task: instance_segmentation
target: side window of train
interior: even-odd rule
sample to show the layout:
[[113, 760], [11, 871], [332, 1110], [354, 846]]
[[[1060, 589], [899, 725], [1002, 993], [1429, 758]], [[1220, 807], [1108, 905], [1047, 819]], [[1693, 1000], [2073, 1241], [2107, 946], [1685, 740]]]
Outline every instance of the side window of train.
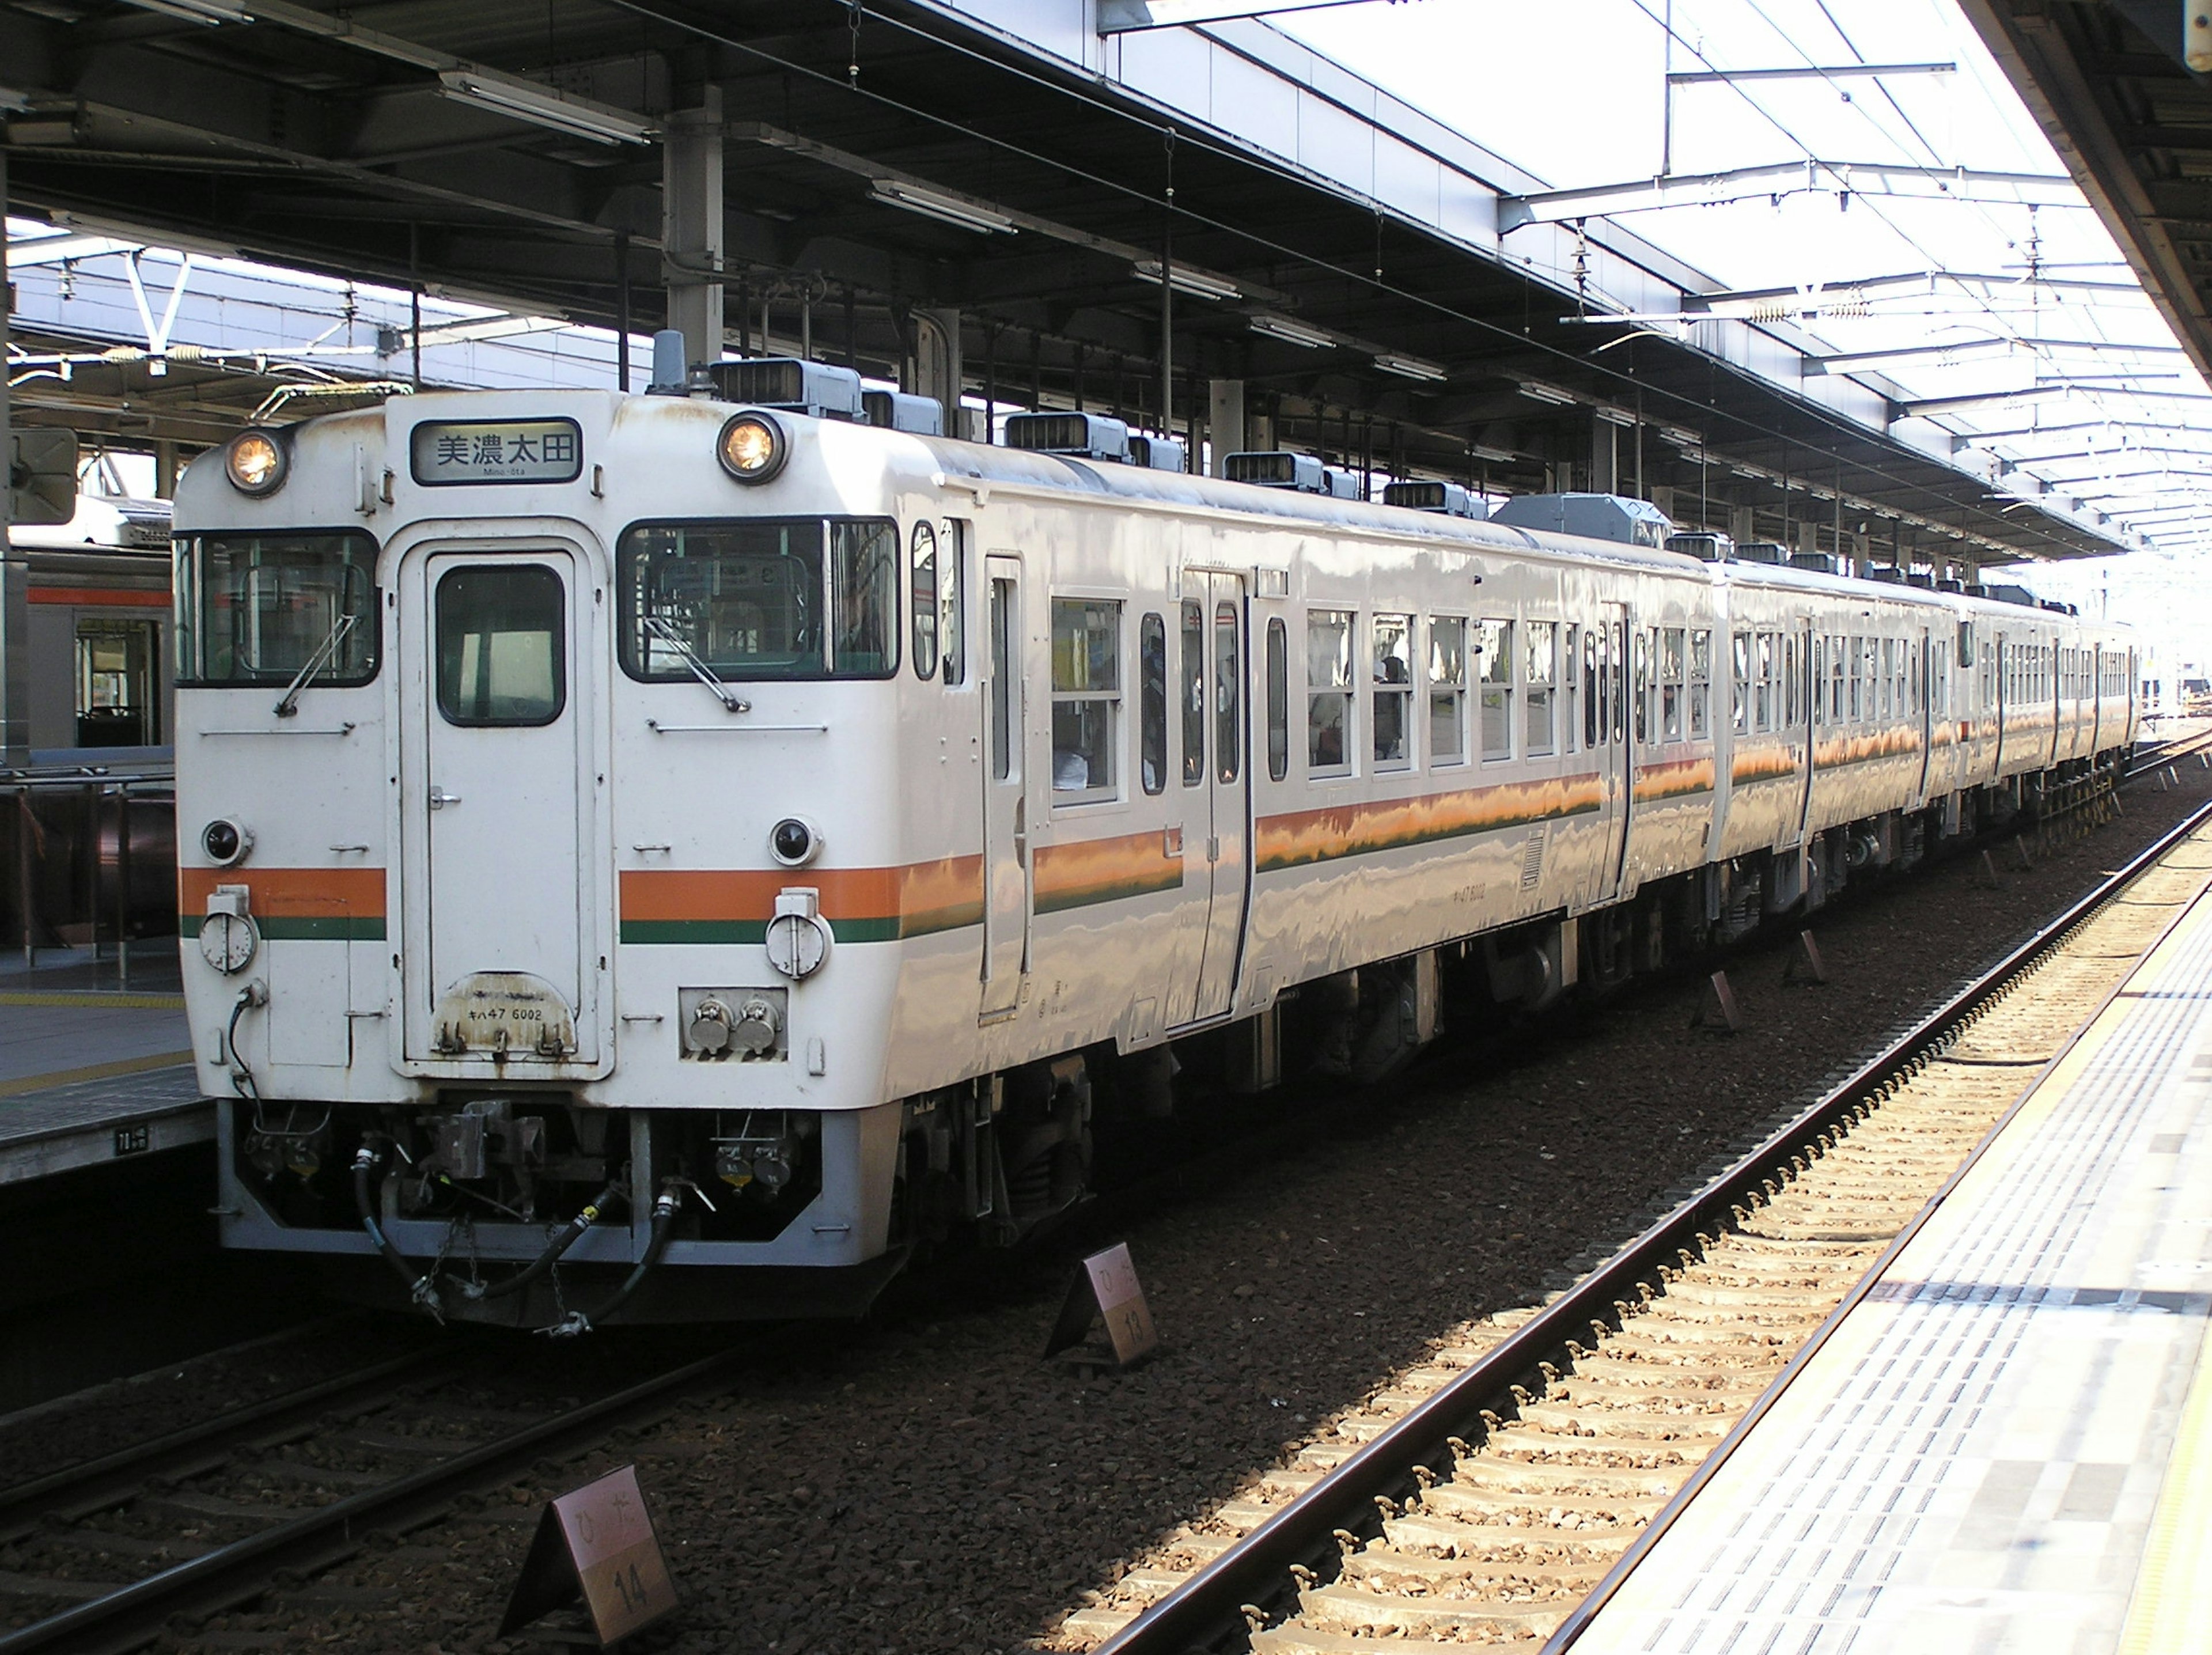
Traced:
[[1605, 720], [1600, 674], [1599, 629], [1591, 626], [1583, 630], [1583, 745], [1586, 750], [1597, 748], [1604, 740]]
[[1802, 683], [1803, 666], [1800, 636], [1793, 631], [1783, 636], [1782, 654], [1783, 668], [1783, 722], [1784, 729], [1796, 730], [1803, 723], [1805, 711]]
[[1667, 628], [1661, 630], [1659, 657], [1659, 733], [1661, 740], [1670, 742], [1682, 740], [1685, 733], [1685, 690], [1686, 679], [1686, 630], [1680, 628]]
[[1689, 633], [1688, 685], [1688, 734], [1692, 740], [1709, 739], [1711, 731], [1711, 632], [1699, 628]]
[[1428, 695], [1429, 698], [1429, 755], [1431, 766], [1463, 764], [1467, 757], [1467, 644], [1468, 622], [1465, 617], [1433, 617], [1429, 623]]
[[1178, 684], [1182, 710], [1182, 780], [1186, 788], [1201, 785], [1206, 779], [1206, 721], [1204, 694], [1206, 638], [1204, 605], [1197, 600], [1184, 600], [1180, 606], [1180, 646]]
[[1287, 661], [1287, 630], [1284, 619], [1269, 618], [1266, 630], [1266, 691], [1267, 746], [1269, 779], [1279, 782], [1287, 776], [1289, 753]]
[[1241, 621], [1235, 604], [1223, 601], [1216, 605], [1214, 618], [1215, 759], [1217, 781], [1223, 783], [1235, 782], [1240, 775], [1244, 742], [1244, 725], [1242, 702], [1246, 680], [1242, 657]]
[[1486, 762], [1510, 758], [1512, 749], [1512, 702], [1514, 670], [1513, 624], [1509, 619], [1484, 619], [1477, 626], [1482, 756]]
[[1377, 770], [1407, 769], [1412, 761], [1409, 717], [1413, 693], [1411, 667], [1413, 642], [1411, 617], [1404, 614], [1376, 614], [1371, 622], [1372, 754]]
[[1752, 700], [1751, 687], [1753, 664], [1752, 634], [1746, 630], [1733, 633], [1731, 654], [1732, 727], [1740, 734], [1750, 733]]
[[949, 532], [941, 542], [939, 557], [938, 582], [940, 611], [939, 639], [943, 683], [951, 686], [966, 682], [964, 637], [964, 549], [969, 540], [966, 528], [957, 521], [947, 524]]
[[927, 682], [936, 675], [939, 664], [939, 629], [941, 618], [939, 604], [937, 539], [933, 528], [927, 522], [915, 523], [910, 541], [910, 595], [912, 608], [912, 660], [916, 677]]
[[1633, 667], [1634, 738], [1640, 745], [1650, 741], [1653, 736], [1650, 710], [1651, 680], [1651, 647], [1649, 640], [1656, 635], [1655, 631], [1639, 627], [1635, 631], [1632, 645]]
[[1168, 761], [1168, 662], [1164, 621], [1158, 612], [1147, 612], [1141, 618], [1139, 650], [1140, 695], [1140, 782], [1146, 794], [1158, 795], [1166, 785]]
[[1777, 644], [1778, 635], [1764, 630], [1755, 635], [1753, 727], [1759, 732], [1771, 732], [1776, 727], [1776, 689], [1779, 674]]
[[1524, 756], [1548, 756], [1556, 751], [1555, 735], [1557, 666], [1557, 625], [1551, 622], [1528, 622], [1524, 628]]
[[1092, 802], [1115, 797], [1121, 683], [1120, 666], [1121, 605], [1113, 600], [1054, 598], [1051, 602], [1052, 784], [1055, 804]]
[[1309, 773], [1316, 776], [1350, 774], [1353, 612], [1317, 609], [1308, 612], [1307, 629]]

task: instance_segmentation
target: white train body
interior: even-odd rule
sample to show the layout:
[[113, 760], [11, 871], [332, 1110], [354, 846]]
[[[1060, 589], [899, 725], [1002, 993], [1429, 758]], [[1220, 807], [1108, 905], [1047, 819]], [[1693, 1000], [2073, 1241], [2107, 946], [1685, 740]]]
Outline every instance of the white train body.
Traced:
[[[1534, 1003], [1819, 899], [1853, 867], [1911, 859], [1928, 838], [2034, 802], [2131, 742], [2136, 675], [2119, 633], [2036, 609], [1236, 484], [777, 414], [788, 458], [766, 482], [737, 482], [715, 458], [730, 405], [701, 399], [550, 392], [423, 395], [292, 428], [278, 487], [249, 496], [210, 455], [179, 489], [178, 801], [185, 983], [204, 1087], [224, 1102], [222, 1233], [236, 1247], [407, 1258], [446, 1311], [541, 1319], [551, 1282], [480, 1305], [450, 1279], [512, 1271], [605, 1184], [623, 1203], [566, 1244], [568, 1279], [659, 1262], [629, 1314], [767, 1314], [864, 1302], [917, 1234], [973, 1222], [1003, 1238], [1073, 1197], [1086, 1175], [1094, 1085], [1139, 1122], [1168, 1108], [1168, 1044], [1237, 1089], [1267, 1086], [1302, 1039], [1336, 1067], [1372, 1068], [1434, 1031], [1438, 964], [1472, 959], [1492, 997]], [[363, 1149], [376, 1162], [366, 1225], [344, 1183]], [[1402, 984], [1406, 1025], [1376, 1030], [1377, 985]]]

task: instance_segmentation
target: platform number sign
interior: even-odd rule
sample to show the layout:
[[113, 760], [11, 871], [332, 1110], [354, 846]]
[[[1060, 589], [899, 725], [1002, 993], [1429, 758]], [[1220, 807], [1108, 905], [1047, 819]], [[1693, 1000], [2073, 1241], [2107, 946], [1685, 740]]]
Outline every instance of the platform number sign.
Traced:
[[635, 1466], [626, 1466], [552, 1501], [546, 1508], [496, 1636], [503, 1638], [545, 1613], [583, 1597], [602, 1644], [611, 1644], [662, 1618], [677, 1606], [677, 1595], [637, 1484]]

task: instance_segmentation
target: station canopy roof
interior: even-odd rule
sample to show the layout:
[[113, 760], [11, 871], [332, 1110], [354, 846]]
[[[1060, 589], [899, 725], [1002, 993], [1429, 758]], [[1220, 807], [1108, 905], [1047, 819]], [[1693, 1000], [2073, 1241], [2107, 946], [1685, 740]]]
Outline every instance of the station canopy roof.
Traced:
[[[955, 313], [964, 386], [1003, 405], [1084, 406], [1157, 422], [1164, 260], [1171, 271], [1176, 425], [1206, 418], [1206, 379], [1237, 380], [1276, 442], [1395, 476], [1440, 476], [1510, 493], [1603, 483], [1661, 499], [1678, 520], [1814, 538], [1821, 548], [1985, 562], [2106, 555], [2144, 544], [2084, 502], [2059, 496], [1928, 417], [1880, 374], [1828, 373], [1790, 324], [1715, 308], [1715, 320], [1660, 328], [1630, 318], [1704, 308], [1720, 285], [1613, 223], [1531, 212], [1537, 180], [1259, 22], [1163, 32], [1134, 46], [1075, 33], [1082, 6], [818, 0], [556, 0], [529, 8], [420, 0], [340, 6], [284, 0], [0, 0], [0, 84], [9, 208], [81, 234], [134, 237], [579, 322], [648, 330], [660, 320], [665, 127], [719, 91], [723, 142], [727, 338], [736, 350], [814, 353], [896, 377], [928, 316]], [[110, 392], [139, 393], [141, 429], [197, 444], [268, 394], [246, 367], [115, 362]], [[1289, 107], [1295, 135], [1272, 141], [1260, 124]], [[25, 386], [17, 417], [58, 419]], [[16, 339], [17, 351], [67, 348], [59, 334]]]

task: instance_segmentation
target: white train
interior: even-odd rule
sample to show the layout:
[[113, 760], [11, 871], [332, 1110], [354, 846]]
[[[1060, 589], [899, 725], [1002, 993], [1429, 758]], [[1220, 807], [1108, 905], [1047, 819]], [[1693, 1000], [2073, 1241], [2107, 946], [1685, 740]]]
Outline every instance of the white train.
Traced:
[[[1649, 507], [1571, 499], [1627, 526], [1612, 541], [1110, 462], [1111, 423], [1071, 415], [1023, 421], [1036, 453], [810, 415], [848, 392], [827, 369], [757, 362], [721, 369], [730, 395], [430, 394], [241, 437], [192, 467], [177, 496], [180, 891], [186, 985], [203, 1085], [223, 1103], [222, 1232], [227, 1245], [324, 1256], [342, 1286], [406, 1293], [437, 1313], [576, 1330], [597, 1319], [847, 1311], [866, 1301], [919, 1240], [966, 1228], [1005, 1241], [1080, 1196], [1097, 1127], [1138, 1146], [1210, 1091], [1255, 1092], [1305, 1065], [1371, 1080], [1432, 1037], [1451, 999], [1536, 1007], [1817, 904], [1846, 879], [2108, 776], [2136, 722], [2127, 639], [2048, 610], [1664, 551]], [[1239, 462], [1293, 484], [1311, 464], [1282, 455]]]

